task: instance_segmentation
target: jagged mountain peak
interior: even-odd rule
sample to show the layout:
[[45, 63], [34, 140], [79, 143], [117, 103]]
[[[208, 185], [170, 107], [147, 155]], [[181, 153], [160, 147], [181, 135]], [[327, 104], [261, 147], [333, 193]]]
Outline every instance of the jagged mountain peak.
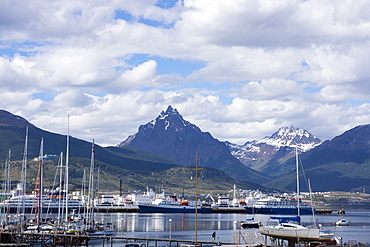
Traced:
[[199, 161], [202, 166], [216, 168], [224, 171], [235, 178], [244, 179], [248, 176], [254, 177], [259, 176], [262, 180], [262, 175], [252, 171], [241, 164], [239, 160], [232, 156], [227, 146], [223, 143], [216, 139], [208, 132], [204, 132], [197, 126], [185, 120], [175, 108], [168, 106], [167, 110], [160, 113], [157, 118], [144, 125], [141, 125], [137, 133], [128, 137], [125, 141], [121, 142], [117, 147], [129, 146], [152, 152], [158, 154], [168, 157], [184, 165], [194, 166], [195, 160], [195, 154], [199, 154]]
[[304, 137], [308, 138], [310, 137], [314, 137], [308, 131], [297, 127], [292, 126], [288, 127], [283, 127], [279, 128], [279, 130], [270, 137], [275, 139], [283, 137], [287, 138], [291, 137], [295, 138], [298, 137], [301, 139], [305, 138]]
[[292, 126], [288, 127], [284, 126], [284, 127], [279, 128], [279, 130], [270, 136], [268, 136], [256, 142], [257, 143], [264, 143], [279, 148], [285, 146], [291, 147], [296, 146], [302, 151], [307, 151], [320, 144], [322, 141], [304, 129]]
[[[191, 129], [197, 132], [202, 132], [198, 127], [183, 119], [182, 115], [176, 109], [169, 105], [166, 111], [162, 111], [157, 117], [146, 124], [139, 126], [138, 132], [134, 135], [130, 135], [126, 140], [118, 144], [117, 147], [126, 146], [135, 146], [138, 141], [143, 138], [153, 138], [153, 136], [158, 136], [154, 139], [162, 138], [164, 131], [168, 133], [172, 133], [172, 138], [182, 140], [187, 133], [186, 129]], [[149, 149], [147, 147], [143, 148], [141, 149]]]
[[162, 111], [158, 117], [163, 118], [164, 118], [170, 115], [178, 115], [182, 117], [177, 110], [178, 109], [174, 109], [171, 105], [169, 105], [166, 111]]
[[157, 118], [151, 121], [145, 125], [140, 126], [139, 131], [139, 133], [143, 131], [145, 131], [149, 129], [163, 129], [167, 131], [183, 132], [180, 130], [182, 130], [187, 127], [190, 127], [197, 131], [201, 131], [198, 127], [183, 119], [182, 115], [174, 108], [170, 105], [169, 105], [166, 111], [162, 111], [157, 117]]

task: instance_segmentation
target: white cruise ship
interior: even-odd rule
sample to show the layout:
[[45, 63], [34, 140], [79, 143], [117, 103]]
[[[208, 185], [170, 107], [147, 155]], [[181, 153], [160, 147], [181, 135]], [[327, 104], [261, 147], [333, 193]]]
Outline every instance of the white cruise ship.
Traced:
[[[31, 213], [38, 212], [38, 209], [41, 208], [43, 213], [54, 213], [63, 212], [66, 207], [66, 202], [64, 197], [60, 198], [61, 197], [55, 197], [43, 195], [41, 198], [31, 194], [31, 195], [14, 196], [0, 203], [0, 207], [4, 212], [13, 213]], [[74, 210], [77, 212], [85, 208], [79, 200], [72, 199], [68, 199], [68, 211], [71, 212]]]

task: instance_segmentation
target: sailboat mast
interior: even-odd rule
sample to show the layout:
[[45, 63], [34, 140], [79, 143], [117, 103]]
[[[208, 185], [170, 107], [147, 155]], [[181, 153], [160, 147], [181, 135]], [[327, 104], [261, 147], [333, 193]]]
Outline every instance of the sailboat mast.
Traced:
[[35, 186], [36, 187], [35, 190], [37, 201], [37, 208], [36, 206], [37, 214], [37, 221], [38, 229], [40, 229], [40, 225], [42, 217], [42, 203], [43, 183], [43, 139], [42, 137], [41, 141], [39, 158], [37, 176]]
[[85, 210], [83, 211], [84, 215], [85, 220], [86, 218], [86, 213], [87, 215], [86, 208], [87, 208], [86, 205], [86, 196], [85, 198], [86, 192], [85, 194], [86, 186], [86, 169], [84, 169], [83, 176], [82, 184], [81, 193], [83, 195], [81, 195], [83, 206], [84, 204]]
[[68, 205], [69, 183], [69, 147], [69, 116], [68, 114], [67, 129], [67, 139], [66, 156], [65, 173], [65, 199], [66, 209], [65, 220], [68, 221]]
[[317, 223], [315, 215], [315, 211], [313, 207], [313, 202], [312, 191], [311, 186], [310, 179], [308, 179], [309, 193], [310, 194], [311, 206], [312, 212], [314, 224], [315, 229], [317, 227]]
[[[6, 194], [10, 194], [11, 192], [11, 184], [10, 169], [10, 165], [11, 149], [9, 149], [8, 156], [8, 158], [6, 160], [5, 170], [6, 174], [6, 182], [7, 180], [5, 192]], [[9, 215], [10, 213], [9, 206], [8, 204], [8, 208], [5, 221], [8, 222], [9, 220]]]
[[60, 223], [62, 216], [62, 212], [61, 208], [62, 204], [62, 198], [63, 174], [63, 152], [60, 153], [59, 166], [59, 188], [58, 205], [58, 219], [59, 223]]
[[298, 148], [296, 145], [296, 173], [297, 189], [297, 215], [300, 216], [300, 191], [299, 174], [299, 165], [298, 152]]
[[196, 172], [196, 199], [195, 216], [195, 243], [197, 243], [198, 235], [197, 229], [198, 227], [198, 152], [196, 152], [196, 170], [195, 168]]
[[233, 192], [233, 206], [237, 205], [236, 192], [236, 186], [234, 183]]
[[[26, 133], [24, 149], [23, 157], [23, 161], [21, 175], [22, 189], [21, 194], [23, 197], [26, 193], [26, 186], [27, 180], [26, 182], [27, 176], [27, 170], [28, 148], [28, 125], [26, 128]], [[22, 203], [24, 204], [24, 202], [22, 199]], [[23, 211], [22, 213], [24, 213]]]
[[94, 221], [94, 138], [92, 144], [91, 161], [90, 170], [89, 187], [89, 191], [88, 206], [91, 207], [90, 210], [88, 217], [91, 222], [90, 224], [93, 225]]
[[5, 192], [10, 193], [11, 191], [11, 184], [10, 169], [10, 164], [11, 154], [11, 150], [10, 148], [8, 152], [7, 165], [7, 191]]
[[[8, 175], [7, 169], [8, 167], [8, 158], [6, 155], [5, 159], [4, 168], [4, 174], [2, 185], [2, 193], [0, 193], [1, 201], [3, 204], [2, 203], [1, 214], [0, 212], [1, 218], [1, 222], [7, 222], [8, 218], [8, 214], [9, 210], [4, 208], [8, 206], [3, 203], [7, 199], [6, 193], [7, 195], [7, 189], [8, 183], [7, 185]], [[7, 212], [6, 214], [4, 213]]]

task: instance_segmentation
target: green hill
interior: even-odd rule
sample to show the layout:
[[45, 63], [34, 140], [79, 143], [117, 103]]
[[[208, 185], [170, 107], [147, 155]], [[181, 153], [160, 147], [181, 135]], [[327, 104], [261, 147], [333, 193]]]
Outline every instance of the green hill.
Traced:
[[[124, 192], [138, 190], [144, 190], [148, 187], [160, 193], [160, 189], [165, 183], [169, 193], [195, 193], [195, 174], [194, 167], [176, 167], [156, 172], [150, 171], [133, 172], [97, 161], [95, 163], [95, 176], [96, 187], [100, 193], [111, 193], [120, 191], [120, 181], [122, 181], [122, 189]], [[217, 169], [211, 168], [205, 168], [199, 176], [199, 193], [205, 194], [212, 193], [216, 194], [225, 193], [233, 188], [234, 183], [238, 188], [251, 189], [256, 187], [244, 183], [227, 176], [227, 174]], [[70, 176], [69, 183], [71, 191], [76, 190], [81, 190], [83, 182], [83, 178], [85, 173], [85, 181], [89, 179], [90, 159], [78, 158], [71, 158], [69, 169]], [[50, 188], [58, 186], [59, 179], [57, 171], [58, 169], [58, 160], [44, 160], [44, 186]], [[31, 183], [35, 180], [38, 163], [37, 161], [32, 160], [28, 162], [28, 171], [27, 180], [29, 184], [29, 192], [33, 189]], [[20, 180], [21, 161], [13, 161], [11, 164], [11, 177], [14, 185]], [[85, 185], [88, 187], [88, 181]]]

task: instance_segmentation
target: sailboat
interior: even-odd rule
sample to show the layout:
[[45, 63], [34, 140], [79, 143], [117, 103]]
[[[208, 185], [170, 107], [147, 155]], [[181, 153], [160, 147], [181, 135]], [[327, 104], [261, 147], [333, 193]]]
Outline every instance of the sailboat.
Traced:
[[330, 233], [324, 233], [320, 227], [315, 225], [314, 227], [306, 227], [301, 225], [300, 212], [300, 192], [299, 188], [298, 155], [298, 150], [296, 146], [296, 160], [297, 198], [298, 203], [297, 208], [297, 216], [274, 217], [270, 217], [270, 219], [277, 220], [279, 221], [278, 225], [268, 225], [259, 227], [259, 232], [264, 235], [277, 239], [288, 240], [288, 247], [293, 246], [297, 243], [302, 241], [305, 242], [319, 241], [320, 242], [327, 242], [333, 239], [334, 234]]
[[4, 230], [8, 228], [10, 213], [9, 215], [8, 205], [3, 201], [7, 202], [6, 201], [7, 196], [11, 194], [11, 190], [10, 171], [10, 163], [11, 149], [9, 149], [9, 155], [6, 159], [4, 170], [4, 177], [2, 185], [2, 192], [0, 196], [1, 200], [0, 214], [0, 218], [2, 225], [0, 227], [4, 228], [1, 230]]
[[[38, 161], [38, 165], [34, 193], [30, 194], [26, 194], [27, 166], [27, 154], [28, 132], [28, 128], [26, 128], [26, 138], [25, 142], [24, 153], [21, 176], [21, 182], [19, 185], [19, 193], [0, 203], [0, 206], [6, 205], [5, 211], [8, 213], [15, 213], [23, 221], [24, 215], [30, 213], [33, 215], [34, 221], [43, 214], [58, 213], [58, 219], [60, 220], [61, 209], [65, 214], [65, 221], [67, 221], [67, 213], [73, 210], [80, 210], [84, 208], [80, 201], [68, 197], [68, 138], [67, 141], [67, 151], [66, 166], [62, 166], [62, 159], [57, 167], [60, 169], [60, 179], [62, 179], [62, 170], [65, 170], [64, 192], [62, 188], [62, 180], [60, 182], [58, 195], [48, 195], [44, 194], [43, 183], [43, 168], [44, 164], [43, 143], [43, 138], [41, 139], [40, 150]], [[60, 159], [63, 155], [61, 151]], [[66, 137], [69, 138], [69, 133]]]
[[92, 145], [91, 160], [90, 169], [90, 173], [88, 199], [87, 219], [87, 223], [85, 232], [90, 236], [104, 236], [113, 235], [115, 231], [111, 224], [107, 224], [105, 225], [95, 222], [94, 207], [95, 190], [94, 185], [94, 173], [95, 165], [94, 160], [95, 150], [94, 141], [93, 139]]

